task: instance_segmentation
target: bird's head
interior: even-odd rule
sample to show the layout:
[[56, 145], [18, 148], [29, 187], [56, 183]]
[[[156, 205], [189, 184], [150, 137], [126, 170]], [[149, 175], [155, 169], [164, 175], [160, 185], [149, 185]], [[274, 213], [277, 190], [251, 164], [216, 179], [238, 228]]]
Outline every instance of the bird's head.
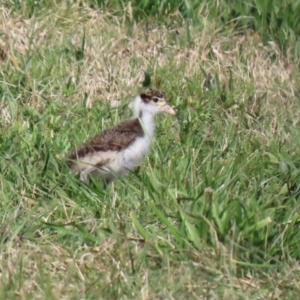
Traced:
[[140, 116], [143, 112], [147, 112], [152, 114], [155, 115], [161, 113], [168, 113], [174, 115], [176, 114], [174, 110], [169, 104], [167, 99], [163, 92], [160, 91], [155, 89], [149, 88], [143, 92], [135, 99], [134, 104], [134, 109], [136, 114]]

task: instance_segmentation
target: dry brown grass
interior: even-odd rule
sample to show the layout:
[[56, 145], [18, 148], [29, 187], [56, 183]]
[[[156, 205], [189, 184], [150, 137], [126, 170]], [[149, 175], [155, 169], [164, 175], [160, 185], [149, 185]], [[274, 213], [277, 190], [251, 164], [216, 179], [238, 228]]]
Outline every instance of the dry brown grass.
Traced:
[[[169, 29], [163, 26], [156, 27], [153, 25], [147, 30], [143, 24], [135, 24], [129, 30], [125, 23], [125, 19], [117, 18], [102, 12], [80, 7], [75, 5], [71, 8], [66, 6], [50, 11], [41, 18], [22, 19], [11, 15], [5, 8], [1, 8], [0, 40], [2, 59], [1, 64], [13, 64], [16, 71], [20, 69], [20, 56], [24, 55], [32, 48], [42, 56], [52, 47], [64, 45], [66, 38], [70, 40], [75, 49], [79, 52], [85, 30], [86, 37], [83, 64], [80, 62], [81, 71], [77, 94], [72, 96], [73, 100], [81, 99], [88, 95], [87, 105], [91, 106], [96, 99], [105, 100], [112, 100], [135, 94], [143, 78], [143, 70], [150, 70], [155, 74], [157, 70], [165, 68], [179, 70], [183, 80], [177, 84], [183, 89], [185, 85], [185, 78], [199, 78], [199, 85], [203, 80], [202, 67], [209, 74], [219, 74], [221, 81], [226, 83], [228, 79], [228, 67], [230, 66], [235, 82], [247, 84], [253, 82], [257, 96], [267, 92], [267, 104], [271, 110], [294, 96], [296, 92], [295, 63], [283, 56], [274, 42], [263, 45], [258, 36], [250, 31], [245, 34], [228, 33], [225, 37], [223, 32], [213, 24], [207, 23], [201, 28], [190, 28], [192, 43], [184, 45], [185, 28], [179, 25], [175, 28]], [[79, 62], [67, 66], [66, 75], [75, 81]], [[160, 74], [160, 78], [153, 79], [158, 86], [160, 81], [167, 82], [169, 74]], [[244, 94], [239, 96], [242, 103]]]
[[[189, 254], [194, 261], [192, 266], [185, 262], [171, 263], [167, 255], [163, 258], [159, 255], [147, 255], [143, 266], [138, 266], [138, 277], [136, 277], [133, 261], [137, 261], [139, 256], [143, 255], [144, 249], [151, 246], [139, 241], [130, 241], [118, 237], [107, 239], [95, 246], [89, 246], [85, 244], [78, 244], [76, 251], [57, 243], [51, 243], [47, 237], [45, 243], [37, 244], [33, 242], [19, 240], [7, 246], [6, 250], [0, 254], [0, 280], [2, 287], [11, 290], [11, 297], [17, 297], [27, 300], [30, 296], [34, 299], [43, 299], [47, 296], [53, 299], [84, 299], [106, 294], [120, 294], [117, 291], [113, 292], [115, 283], [123, 289], [122, 298], [127, 299], [133, 297], [140, 299], [151, 299], [159, 297], [187, 296], [199, 299], [218, 299], [222, 293], [222, 299], [274, 299], [279, 299], [286, 288], [298, 288], [298, 282], [293, 279], [293, 284], [288, 280], [289, 276], [300, 271], [296, 265], [293, 269], [287, 269], [285, 275], [278, 278], [270, 277], [270, 281], [277, 285], [269, 291], [269, 282], [265, 280], [261, 281], [250, 274], [238, 278], [232, 275], [229, 264], [227, 270], [222, 268], [226, 265], [218, 264], [215, 254], [207, 252]], [[157, 285], [157, 278], [153, 278], [152, 272], [157, 268], [161, 269], [160, 287], [165, 286], [162, 290]], [[223, 287], [220, 295], [220, 282]], [[230, 263], [235, 264], [234, 259]]]

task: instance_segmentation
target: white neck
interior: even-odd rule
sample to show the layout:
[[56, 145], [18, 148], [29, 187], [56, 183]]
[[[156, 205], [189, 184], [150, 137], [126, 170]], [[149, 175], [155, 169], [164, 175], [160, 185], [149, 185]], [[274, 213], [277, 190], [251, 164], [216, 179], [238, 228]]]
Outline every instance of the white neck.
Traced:
[[140, 96], [136, 96], [132, 103], [131, 104], [131, 108], [133, 109], [134, 115], [134, 116], [139, 117], [140, 109], [140, 104], [142, 100], [141, 100]]
[[155, 118], [154, 114], [146, 111], [143, 111], [141, 116], [139, 119], [143, 128], [145, 132], [145, 136], [149, 138], [150, 139], [152, 139], [154, 135], [155, 128], [155, 124], [154, 119]]
[[155, 129], [155, 125], [154, 121], [155, 115], [149, 111], [143, 110], [141, 115], [140, 116], [141, 110], [141, 104], [142, 100], [139, 95], [134, 100], [131, 107], [133, 108], [134, 114], [135, 117], [139, 118], [140, 121], [143, 128], [145, 132], [145, 136], [149, 139], [151, 140], [153, 138]]

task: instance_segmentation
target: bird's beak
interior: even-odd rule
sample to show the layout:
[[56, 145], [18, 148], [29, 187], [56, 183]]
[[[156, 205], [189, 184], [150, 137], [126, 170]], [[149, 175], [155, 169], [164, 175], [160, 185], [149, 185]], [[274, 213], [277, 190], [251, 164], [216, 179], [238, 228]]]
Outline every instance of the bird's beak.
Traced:
[[163, 103], [160, 107], [160, 111], [166, 113], [168, 113], [172, 115], [176, 115], [176, 113], [174, 109], [167, 103]]

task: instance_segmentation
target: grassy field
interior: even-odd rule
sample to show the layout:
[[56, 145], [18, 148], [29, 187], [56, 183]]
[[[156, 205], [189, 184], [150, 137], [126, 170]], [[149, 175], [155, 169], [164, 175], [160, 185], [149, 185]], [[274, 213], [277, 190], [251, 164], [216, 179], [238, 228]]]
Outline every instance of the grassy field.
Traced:
[[[175, 4], [167, 11], [159, 7], [147, 15], [127, 2], [81, 1], [5, 1], [0, 10], [0, 299], [298, 299], [300, 291], [299, 247], [300, 139], [299, 55], [295, 36], [297, 31], [264, 27], [257, 21], [252, 24], [229, 22], [240, 11], [225, 10], [219, 15], [221, 9], [228, 5], [227, 1], [219, 1], [214, 11], [209, 0], [200, 7], [187, 9], [187, 1], [177, 9]], [[129, 102], [143, 89], [144, 71], [151, 75], [152, 85], [165, 91], [178, 116], [158, 116], [156, 138], [151, 153], [134, 173], [116, 182], [104, 191], [100, 181], [87, 186], [71, 175], [64, 164], [64, 155], [88, 137], [130, 116]], [[286, 11], [271, 9], [285, 17]], [[286, 27], [293, 20], [283, 19]]]

